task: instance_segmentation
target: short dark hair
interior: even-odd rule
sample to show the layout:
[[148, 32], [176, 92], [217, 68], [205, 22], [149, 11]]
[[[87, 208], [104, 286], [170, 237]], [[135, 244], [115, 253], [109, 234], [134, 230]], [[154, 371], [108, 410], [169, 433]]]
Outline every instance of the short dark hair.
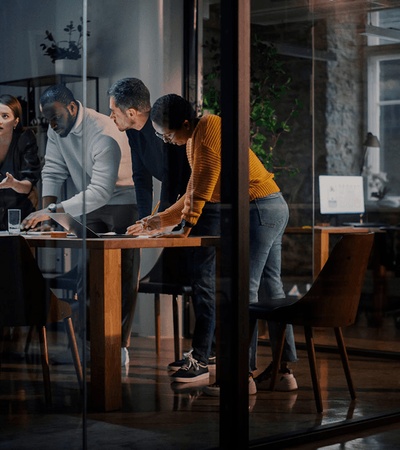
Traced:
[[40, 98], [40, 105], [43, 106], [50, 103], [58, 102], [66, 106], [73, 102], [77, 103], [72, 92], [63, 84], [59, 84], [48, 87], [42, 94]]
[[108, 95], [114, 98], [117, 107], [125, 111], [130, 108], [133, 108], [141, 112], [149, 112], [151, 108], [150, 99], [150, 93], [148, 89], [140, 79], [134, 78], [124, 78], [115, 82], [107, 91]]
[[160, 126], [173, 130], [177, 130], [181, 128], [185, 120], [192, 121], [196, 118], [196, 113], [189, 101], [176, 94], [168, 94], [157, 99], [151, 110], [150, 117], [153, 122]]

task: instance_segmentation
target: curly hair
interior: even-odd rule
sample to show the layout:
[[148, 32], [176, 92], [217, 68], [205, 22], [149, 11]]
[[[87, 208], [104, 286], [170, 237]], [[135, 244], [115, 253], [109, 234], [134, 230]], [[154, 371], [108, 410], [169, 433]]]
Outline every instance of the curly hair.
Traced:
[[176, 94], [169, 94], [158, 98], [153, 105], [151, 110], [150, 117], [151, 121], [162, 127], [172, 130], [177, 130], [181, 128], [185, 120], [192, 121], [196, 118], [196, 113], [189, 101]]
[[64, 106], [68, 106], [72, 102], [77, 103], [72, 92], [63, 84], [59, 84], [48, 87], [42, 94], [40, 98], [40, 104], [43, 108], [46, 104], [50, 104], [56, 102], [63, 104]]

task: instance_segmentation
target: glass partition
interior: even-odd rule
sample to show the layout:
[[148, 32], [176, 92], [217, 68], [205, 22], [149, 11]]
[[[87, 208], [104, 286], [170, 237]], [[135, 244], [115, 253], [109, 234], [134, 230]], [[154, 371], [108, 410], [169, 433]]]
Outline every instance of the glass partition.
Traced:
[[[304, 339], [301, 327], [294, 328], [299, 361], [292, 365], [299, 389], [291, 392], [272, 392], [261, 387], [248, 401], [249, 447], [359, 422], [398, 415], [398, 385], [390, 381], [378, 387], [376, 381], [397, 370], [400, 326], [398, 248], [398, 210], [399, 204], [397, 107], [400, 2], [282, 1], [251, 1], [250, 145], [265, 166], [272, 173], [289, 207], [290, 217], [282, 243], [282, 280], [286, 296], [295, 298], [307, 292], [336, 242], [346, 233], [373, 230], [376, 239], [363, 286], [356, 323], [343, 329], [358, 398], [352, 402], [335, 353], [335, 335], [315, 329], [318, 365], [323, 393], [324, 414], [316, 413]], [[0, 377], [2, 421], [10, 447], [23, 448], [28, 444], [56, 448], [61, 435], [77, 448], [90, 448], [95, 441], [100, 445], [187, 448], [217, 448], [221, 440], [220, 431], [226, 410], [223, 397], [206, 395], [203, 388], [216, 380], [214, 354], [209, 361], [210, 378], [200, 383], [174, 383], [166, 366], [190, 352], [195, 324], [191, 284], [185, 276], [183, 251], [167, 261], [166, 242], [145, 238], [137, 245], [113, 238], [81, 236], [62, 225], [63, 218], [54, 217], [47, 227], [22, 235], [29, 244], [49, 288], [70, 307], [84, 381], [80, 385], [67, 332], [61, 322], [47, 326], [53, 405], [46, 405], [38, 339], [33, 335], [28, 348], [24, 349], [31, 327], [4, 327]], [[198, 114], [220, 113], [221, 51], [220, 1], [107, 0], [100, 2], [81, 0], [68, 1], [33, 0], [4, 5], [0, 29], [1, 41], [0, 94], [16, 96], [22, 106], [21, 122], [37, 143], [41, 174], [31, 179], [37, 186], [37, 211], [53, 203], [99, 234], [109, 232], [124, 233], [128, 225], [136, 221], [140, 199], [131, 197], [133, 171], [141, 169], [133, 161], [135, 136], [114, 128], [110, 146], [117, 142], [122, 154], [109, 159], [110, 169], [91, 171], [101, 152], [93, 143], [92, 116], [82, 119], [82, 134], [73, 142], [48, 131], [51, 117], [40, 108], [40, 98], [47, 88], [59, 83], [67, 87], [79, 103], [64, 111], [67, 123], [78, 107], [110, 115], [109, 87], [124, 77], [139, 77], [150, 91], [151, 105], [163, 94], [175, 93], [189, 99]], [[323, 212], [320, 208], [319, 176], [362, 177], [365, 212]], [[116, 181], [109, 198], [99, 208], [106, 216], [119, 207], [119, 227], [101, 222], [93, 212], [92, 192], [83, 190], [97, 174]], [[127, 294], [120, 282], [124, 270], [146, 282], [155, 274], [178, 285], [178, 292], [146, 290], [145, 284]], [[268, 323], [258, 322], [258, 366], [253, 375], [258, 376], [272, 360]], [[159, 160], [145, 170], [150, 174], [150, 214], [164, 209], [162, 176], [155, 175]], [[177, 160], [187, 149], [171, 146], [165, 150], [174, 183], [184, 177]], [[4, 125], [0, 131], [0, 179], [13, 166], [5, 162], [7, 138]], [[78, 158], [75, 163], [67, 156], [56, 157], [50, 146], [59, 140]], [[122, 346], [120, 318], [134, 321], [128, 331], [130, 339]], [[186, 179], [179, 191], [169, 203], [185, 193]], [[77, 205], [68, 200], [84, 191]], [[123, 310], [122, 298], [128, 299], [128, 314]], [[260, 300], [268, 295], [261, 282]], [[227, 263], [227, 255], [219, 254], [220, 264]], [[241, 337], [240, 348], [247, 348], [246, 337]], [[3, 222], [2, 236], [9, 235]], [[239, 400], [248, 399], [244, 389]], [[3, 213], [8, 207], [1, 199]], [[123, 365], [124, 354], [131, 359]], [[345, 192], [349, 185], [339, 185]]]
[[[86, 282], [78, 283], [86, 278], [86, 264], [80, 264], [86, 257], [85, 237], [77, 239], [71, 228], [59, 225], [64, 222], [51, 220], [47, 213], [71, 213], [84, 223], [85, 217], [84, 199], [77, 197], [74, 213], [72, 204], [63, 203], [82, 191], [82, 167], [86, 157], [85, 139], [86, 127], [76, 113], [87, 107], [99, 110], [99, 78], [91, 74], [86, 78], [87, 36], [91, 30], [87, 25], [87, 11], [85, 2], [78, 0], [66, 3], [49, 1], [16, 2], [2, 6], [1, 27], [2, 65], [0, 71], [0, 89], [2, 113], [1, 160], [1, 180], [9, 173], [14, 177], [14, 184], [1, 192], [2, 216], [11, 206], [12, 198], [21, 210], [23, 229], [18, 236], [13, 236], [13, 246], [20, 246], [19, 263], [15, 269], [16, 275], [21, 270], [19, 290], [13, 299], [9, 298], [4, 286], [15, 281], [2, 279], [2, 301], [10, 302], [6, 308], [11, 311], [13, 302], [29, 301], [27, 319], [3, 330], [4, 342], [9, 343], [3, 348], [1, 371], [1, 405], [3, 442], [11, 448], [44, 447], [56, 447], [60, 445], [59, 432], [65, 433], [73, 446], [81, 447], [85, 446], [88, 387], [86, 381], [91, 350], [86, 342]], [[42, 97], [46, 90], [56, 85], [66, 86], [71, 96], [64, 97]], [[5, 132], [4, 123], [11, 118], [16, 122], [10, 137]], [[67, 147], [75, 156], [75, 173], [70, 172], [71, 162], [68, 158]], [[34, 311], [40, 306], [44, 315], [36, 321]], [[6, 242], [8, 232], [2, 231], [2, 243]], [[76, 135], [73, 146], [68, 132]]]

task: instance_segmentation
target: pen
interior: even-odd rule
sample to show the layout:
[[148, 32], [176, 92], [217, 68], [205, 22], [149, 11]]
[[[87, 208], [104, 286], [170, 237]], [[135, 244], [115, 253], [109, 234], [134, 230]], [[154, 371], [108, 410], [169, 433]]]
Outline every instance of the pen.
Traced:
[[156, 213], [159, 207], [160, 203], [160, 201], [158, 201], [153, 210], [151, 214], [151, 216], [154, 216]]

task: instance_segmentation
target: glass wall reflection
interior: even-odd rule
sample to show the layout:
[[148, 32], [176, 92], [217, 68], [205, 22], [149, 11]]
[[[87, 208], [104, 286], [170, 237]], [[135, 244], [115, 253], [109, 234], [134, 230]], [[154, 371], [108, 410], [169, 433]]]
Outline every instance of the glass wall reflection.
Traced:
[[[369, 223], [376, 233], [376, 241], [363, 287], [356, 323], [343, 330], [358, 395], [356, 403], [351, 402], [341, 367], [335, 363], [337, 354], [330, 353], [335, 336], [322, 330], [315, 330], [325, 414], [316, 413], [302, 329], [294, 329], [300, 360], [292, 367], [300, 389], [292, 392], [271, 392], [261, 387], [257, 395], [249, 397], [249, 420], [250, 440], [279, 436], [354, 419], [398, 412], [398, 386], [389, 384], [379, 389], [374, 382], [392, 371], [399, 353], [399, 326], [398, 209], [400, 201], [397, 145], [398, 59], [400, 52], [398, 29], [400, 2], [371, 3], [367, 2], [269, 2], [251, 1], [251, 145], [276, 180], [290, 208], [290, 218], [282, 249], [282, 278], [287, 296], [297, 296], [306, 293], [340, 235], [336, 227]], [[94, 441], [119, 445], [144, 441], [184, 448], [195, 440], [197, 449], [219, 445], [220, 398], [204, 395], [204, 384], [171, 384], [167, 365], [190, 349], [195, 319], [190, 298], [179, 296], [178, 309], [181, 338], [177, 352], [175, 345], [171, 296], [162, 295], [160, 304], [142, 291], [137, 298], [130, 342], [126, 345], [131, 362], [120, 368], [120, 343], [113, 339], [113, 324], [107, 320], [110, 314], [122, 315], [121, 306], [112, 303], [95, 315], [95, 331], [87, 327], [90, 319], [86, 307], [91, 291], [99, 308], [103, 307], [102, 298], [122, 295], [118, 269], [125, 264], [120, 251], [108, 252], [63, 235], [66, 228], [52, 221], [53, 234], [27, 236], [46, 281], [70, 306], [84, 378], [88, 381], [80, 387], [68, 337], [62, 323], [47, 326], [53, 405], [47, 408], [41, 367], [39, 341], [34, 333], [27, 352], [24, 346], [31, 327], [5, 327], [0, 378], [2, 421], [10, 448], [22, 448], [26, 445], [57, 446], [60, 434], [64, 432], [77, 448], [89, 448]], [[45, 164], [49, 122], [39, 107], [41, 95], [50, 86], [61, 82], [83, 106], [110, 116], [108, 88], [119, 79], [132, 76], [141, 79], [150, 91], [151, 103], [164, 94], [188, 95], [198, 111], [218, 113], [220, 19], [219, 1], [198, 2], [199, 23], [191, 20], [183, 2], [110, 0], [101, 2], [33, 0], [4, 5], [1, 23], [0, 95], [11, 95], [19, 100], [22, 109], [21, 124], [34, 133], [42, 170]], [[364, 211], [354, 211], [347, 195], [344, 199], [351, 211], [321, 212], [319, 176], [362, 177]], [[74, 150], [83, 157], [78, 166], [85, 167], [79, 177], [67, 176], [57, 196], [56, 204], [74, 197], [89, 180], [91, 163], [88, 123], [83, 123], [83, 133]], [[258, 375], [272, 360], [267, 323], [259, 322]], [[155, 247], [141, 249], [139, 278], [150, 272], [162, 250]], [[152, 177], [151, 211], [157, 206], [162, 187], [160, 179]], [[85, 226], [93, 224], [90, 212], [83, 208], [82, 213], [70, 210]], [[1, 154], [7, 155], [9, 136], [1, 126]], [[86, 342], [92, 333], [107, 337], [92, 348]], [[43, 177], [37, 181], [38, 211], [42, 206]], [[176, 273], [175, 261], [162, 269], [166, 274]], [[6, 165], [4, 156], [0, 161], [1, 180], [5, 178]], [[84, 37], [83, 18], [87, 19], [87, 46]], [[185, 35], [185, 20], [194, 29]], [[129, 154], [122, 168], [130, 171]], [[215, 380], [215, 368], [210, 369], [210, 383]], [[98, 391], [93, 391], [92, 376], [96, 377]], [[118, 353], [118, 368], [110, 354]], [[161, 340], [156, 339], [157, 323], [160, 327]], [[342, 178], [338, 178], [338, 189], [343, 192]], [[187, 61], [197, 62], [188, 70]], [[101, 364], [91, 365], [92, 356]], [[92, 265], [81, 264], [88, 257]], [[368, 132], [378, 139], [369, 141]], [[58, 161], [65, 169], [68, 161]]]

